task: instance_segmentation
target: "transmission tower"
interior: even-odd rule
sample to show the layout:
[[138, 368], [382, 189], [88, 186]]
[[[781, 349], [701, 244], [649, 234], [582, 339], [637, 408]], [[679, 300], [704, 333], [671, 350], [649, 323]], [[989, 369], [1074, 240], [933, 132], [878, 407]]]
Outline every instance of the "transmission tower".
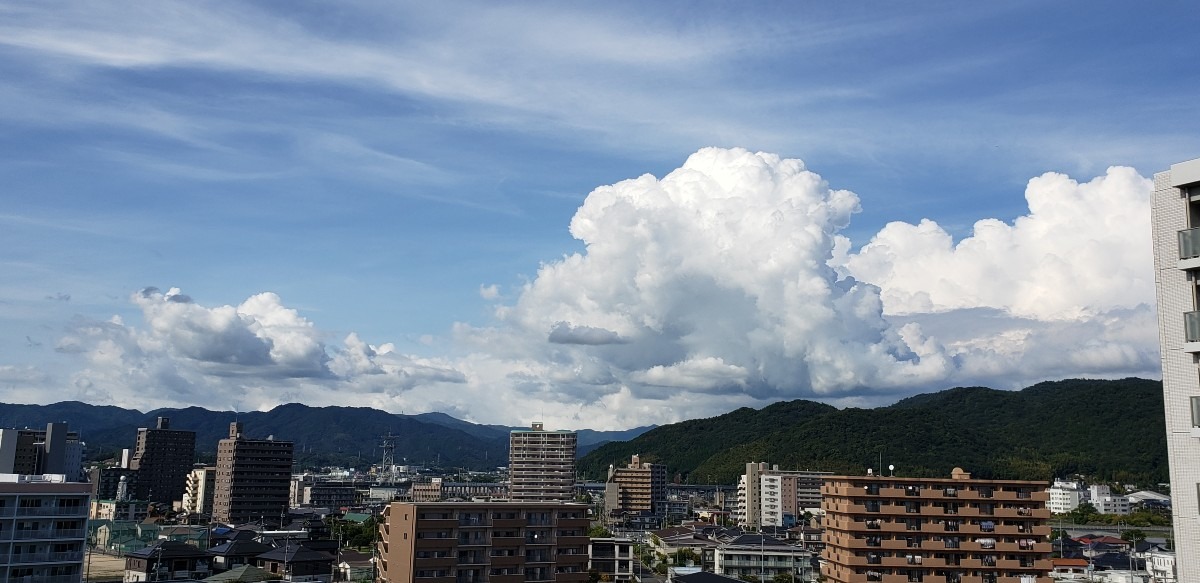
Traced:
[[380, 445], [383, 451], [383, 455], [381, 465], [380, 482], [383, 484], [395, 484], [398, 480], [398, 474], [394, 458], [395, 446], [397, 436], [390, 432], [380, 437], [381, 441]]

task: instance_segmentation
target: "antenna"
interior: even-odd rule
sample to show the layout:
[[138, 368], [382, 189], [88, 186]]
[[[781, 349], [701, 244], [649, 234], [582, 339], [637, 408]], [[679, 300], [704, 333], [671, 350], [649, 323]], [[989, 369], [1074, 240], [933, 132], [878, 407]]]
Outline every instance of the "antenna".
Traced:
[[398, 481], [398, 477], [394, 457], [396, 438], [399, 437], [390, 432], [380, 437], [381, 441], [380, 446], [383, 450], [383, 454], [381, 464], [381, 484], [393, 484]]

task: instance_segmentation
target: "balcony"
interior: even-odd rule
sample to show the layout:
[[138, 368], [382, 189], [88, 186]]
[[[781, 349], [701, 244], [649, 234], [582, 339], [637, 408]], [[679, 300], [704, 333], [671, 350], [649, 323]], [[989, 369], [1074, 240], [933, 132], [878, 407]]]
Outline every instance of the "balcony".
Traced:
[[1183, 349], [1185, 352], [1194, 353], [1200, 352], [1200, 311], [1193, 311], [1183, 313], [1184, 321], [1184, 329], [1185, 335]]
[[1176, 267], [1183, 270], [1194, 269], [1200, 266], [1200, 227], [1178, 231], [1179, 255], [1179, 261]]

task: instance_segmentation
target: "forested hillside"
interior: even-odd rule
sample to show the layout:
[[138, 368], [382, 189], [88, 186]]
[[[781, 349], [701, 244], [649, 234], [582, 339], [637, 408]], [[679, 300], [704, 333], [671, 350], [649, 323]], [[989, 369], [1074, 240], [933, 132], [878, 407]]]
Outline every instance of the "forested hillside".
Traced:
[[916, 396], [883, 408], [839, 410], [806, 400], [778, 403], [760, 410], [742, 409], [717, 417], [662, 426], [627, 442], [607, 444], [581, 460], [580, 468], [588, 478], [602, 478], [609, 464], [624, 464], [632, 452], [667, 465], [671, 476], [680, 475], [690, 483], [732, 483], [750, 461], [766, 461], [786, 469], [814, 469], [857, 474], [880, 465], [894, 464], [900, 476], [942, 476], [958, 465], [980, 477], [1046, 480], [1079, 472], [1101, 478], [1146, 483], [1167, 481], [1166, 445], [1161, 382], [1125, 378], [1121, 380], [1072, 380], [1041, 383], [1017, 392], [980, 388], [959, 388]]

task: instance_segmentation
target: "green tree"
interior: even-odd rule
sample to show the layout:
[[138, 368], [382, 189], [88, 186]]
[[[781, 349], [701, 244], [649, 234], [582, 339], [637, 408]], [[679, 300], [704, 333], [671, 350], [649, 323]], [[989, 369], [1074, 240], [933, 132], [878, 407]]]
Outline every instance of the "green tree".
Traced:
[[1082, 502], [1073, 510], [1069, 514], [1072, 521], [1077, 524], [1089, 524], [1093, 522], [1100, 516], [1095, 507], [1089, 502]]
[[749, 574], [743, 574], [738, 576], [738, 579], [747, 583], [761, 583], [761, 582], [758, 576]]
[[654, 566], [654, 572], [659, 575], [666, 575], [668, 570], [668, 565], [664, 562], [660, 562]]
[[589, 583], [599, 583], [601, 575], [597, 569], [589, 569], [588, 574], [588, 579]]
[[609, 538], [613, 536], [611, 532], [603, 526], [598, 524], [595, 524], [590, 527], [588, 531], [588, 536], [591, 538]]
[[1145, 532], [1139, 529], [1131, 529], [1126, 531], [1122, 535], [1121, 539], [1134, 543], [1145, 541], [1146, 537]]
[[795, 578], [793, 574], [785, 572], [781, 572], [776, 574], [772, 578], [772, 583], [795, 583]]

